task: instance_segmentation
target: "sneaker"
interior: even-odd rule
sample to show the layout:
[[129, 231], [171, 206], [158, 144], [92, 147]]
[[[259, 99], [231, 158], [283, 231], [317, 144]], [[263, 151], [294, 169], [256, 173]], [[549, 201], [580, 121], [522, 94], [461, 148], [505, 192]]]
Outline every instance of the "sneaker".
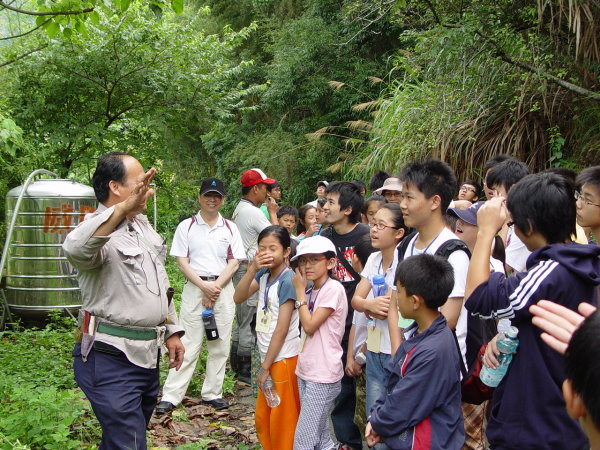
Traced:
[[161, 401], [157, 406], [155, 410], [156, 415], [159, 416], [170, 412], [177, 407], [171, 403], [167, 401]]
[[215, 410], [219, 410], [228, 409], [230, 405], [229, 404], [228, 402], [221, 398], [215, 398], [217, 399], [209, 400], [203, 400], [203, 403], [212, 406]]

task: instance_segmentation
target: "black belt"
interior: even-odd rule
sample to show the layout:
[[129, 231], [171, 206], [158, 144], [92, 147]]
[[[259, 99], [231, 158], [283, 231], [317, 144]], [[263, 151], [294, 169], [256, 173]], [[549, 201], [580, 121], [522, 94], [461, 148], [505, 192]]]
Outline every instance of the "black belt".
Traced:
[[214, 281], [218, 279], [218, 276], [200, 276], [201, 279], [205, 281]]

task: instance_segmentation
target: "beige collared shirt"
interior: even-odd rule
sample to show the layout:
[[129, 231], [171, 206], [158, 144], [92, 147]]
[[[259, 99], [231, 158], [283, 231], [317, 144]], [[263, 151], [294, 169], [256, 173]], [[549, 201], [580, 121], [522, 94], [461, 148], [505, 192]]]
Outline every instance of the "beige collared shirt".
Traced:
[[[167, 319], [165, 339], [178, 332], [182, 332], [183, 328], [179, 326], [173, 302], [169, 307], [166, 293], [169, 283], [164, 264], [166, 253], [166, 246], [163, 240], [154, 230], [144, 215], [137, 215], [134, 219], [134, 226], [128, 226], [128, 221], [123, 221], [108, 237], [92, 236], [100, 226], [109, 219], [115, 207], [108, 208], [100, 204], [96, 212], [87, 216], [85, 220], [67, 236], [62, 248], [68, 260], [78, 271], [78, 278], [83, 300], [83, 309], [102, 320], [125, 326], [154, 327], [164, 324]], [[133, 364], [147, 368], [156, 367], [159, 348], [157, 341], [134, 340], [117, 337], [97, 332], [96, 340], [112, 345], [122, 351]]]

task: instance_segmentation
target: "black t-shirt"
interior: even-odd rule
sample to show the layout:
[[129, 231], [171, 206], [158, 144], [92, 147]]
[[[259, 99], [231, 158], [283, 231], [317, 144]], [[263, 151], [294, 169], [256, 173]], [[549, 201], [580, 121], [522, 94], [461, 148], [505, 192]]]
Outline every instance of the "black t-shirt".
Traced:
[[[349, 266], [351, 266], [352, 258], [354, 251], [354, 247], [359, 238], [370, 232], [368, 225], [358, 223], [353, 230], [348, 233], [342, 235], [335, 232], [333, 226], [328, 227], [321, 235], [331, 240], [334, 244], [337, 250], [337, 255], [343, 255]], [[351, 301], [357, 286], [361, 278], [359, 273], [356, 278], [343, 264], [338, 258], [336, 265], [333, 270], [334, 275], [340, 280], [345, 289], [348, 302], [348, 314], [346, 320], [345, 334], [343, 339], [347, 341], [350, 328], [352, 324], [353, 312]]]

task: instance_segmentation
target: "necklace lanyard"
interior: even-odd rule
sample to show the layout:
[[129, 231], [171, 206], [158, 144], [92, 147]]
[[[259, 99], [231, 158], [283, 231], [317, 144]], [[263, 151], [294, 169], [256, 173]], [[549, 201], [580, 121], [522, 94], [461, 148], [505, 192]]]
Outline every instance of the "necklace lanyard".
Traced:
[[263, 311], [267, 311], [269, 303], [268, 294], [271, 287], [278, 281], [281, 276], [288, 268], [285, 264], [282, 269], [278, 274], [269, 284], [268, 280], [265, 288], [264, 299]]
[[[426, 247], [422, 253], [426, 254], [428, 249], [431, 247], [431, 246], [437, 239], [440, 235], [438, 234]], [[413, 242], [412, 241], [411, 251], [411, 255], [409, 256], [413, 256], [415, 248], [416, 241], [418, 237], [419, 236], [415, 236], [415, 238]]]
[[329, 275], [323, 284], [317, 291], [314, 300], [311, 302], [312, 293], [314, 292], [314, 286], [312, 287], [307, 291], [305, 293], [309, 295], [308, 301], [307, 304], [309, 311], [312, 313], [314, 309], [319, 294], [330, 278], [329, 279]]

